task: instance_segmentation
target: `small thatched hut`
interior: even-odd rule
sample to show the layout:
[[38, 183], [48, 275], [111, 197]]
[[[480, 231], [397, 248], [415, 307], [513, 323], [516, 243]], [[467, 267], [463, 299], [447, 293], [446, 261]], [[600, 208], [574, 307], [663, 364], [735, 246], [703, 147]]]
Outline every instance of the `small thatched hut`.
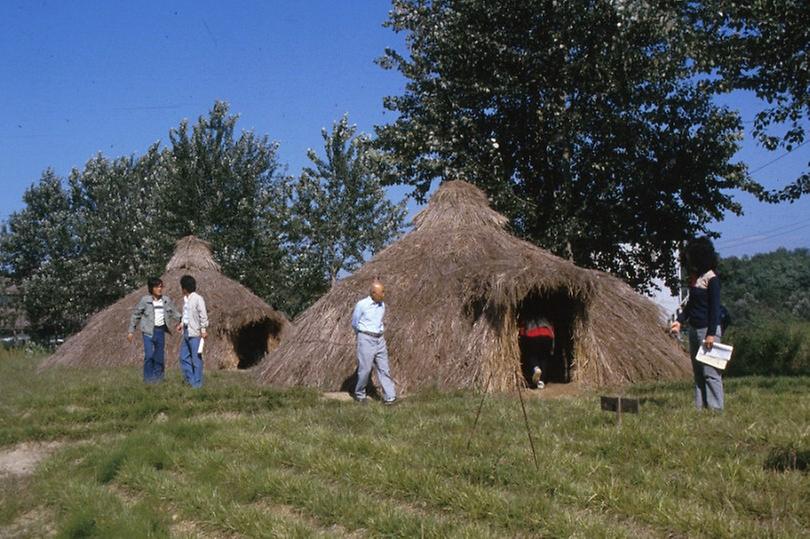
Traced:
[[445, 182], [415, 219], [413, 230], [381, 252], [352, 275], [338, 282], [333, 289], [296, 319], [295, 327], [279, 347], [268, 354], [256, 370], [263, 383], [284, 386], [311, 386], [328, 390], [349, 389], [353, 384], [355, 365], [355, 338], [350, 323], [354, 303], [366, 295], [373, 278], [380, 278], [386, 286], [386, 335], [393, 374], [401, 392], [431, 387], [506, 390], [516, 388], [522, 359], [517, 335], [517, 318], [522, 309], [540, 307], [555, 324], [557, 339], [551, 382], [576, 382], [595, 386], [684, 377], [690, 369], [687, 354], [664, 332], [656, 306], [618, 279], [602, 272], [582, 269], [506, 232], [507, 219], [490, 208], [484, 192], [463, 181]]
[[[177, 241], [175, 252], [161, 277], [165, 286], [164, 295], [170, 297], [180, 310], [183, 305], [183, 298], [179, 284], [180, 276], [190, 274], [196, 279], [198, 291], [206, 301], [210, 325], [205, 347], [205, 359], [208, 367], [227, 369], [246, 368], [253, 366], [270, 350], [276, 347], [290, 324], [284, 315], [276, 311], [245, 287], [223, 275], [212, 255], [210, 244], [195, 237], [189, 236]], [[107, 308], [93, 315], [82, 330], [68, 339], [44, 362], [43, 367], [55, 365], [82, 366], [102, 366], [143, 363], [143, 344], [139, 332], [134, 343], [130, 345], [125, 337], [132, 310], [147, 290], [143, 286]], [[166, 340], [166, 366], [177, 363], [180, 339], [173, 327]]]

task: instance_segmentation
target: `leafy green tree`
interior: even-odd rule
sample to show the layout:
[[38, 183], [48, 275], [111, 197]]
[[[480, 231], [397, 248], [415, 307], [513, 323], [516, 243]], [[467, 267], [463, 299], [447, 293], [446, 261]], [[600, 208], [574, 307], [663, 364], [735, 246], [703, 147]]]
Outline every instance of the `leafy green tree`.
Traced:
[[234, 135], [238, 116], [229, 114], [227, 103], [217, 102], [207, 117], [200, 117], [192, 128], [184, 121], [170, 132], [171, 147], [164, 150], [165, 176], [159, 196], [161, 203], [159, 213], [165, 225], [166, 237], [172, 241], [186, 235], [193, 234], [212, 242], [223, 271], [277, 306], [284, 304], [286, 291], [277, 277], [283, 270], [286, 236], [282, 230], [288, 218], [288, 209], [285, 203], [289, 195], [288, 179], [279, 174], [276, 144], [249, 131]]
[[171, 148], [152, 145], [143, 155], [109, 159], [101, 154], [90, 159], [82, 170], [73, 170], [65, 181], [50, 170], [24, 194], [25, 208], [11, 216], [0, 234], [0, 262], [4, 273], [22, 288], [25, 309], [33, 329], [40, 336], [64, 335], [78, 330], [89, 315], [106, 306], [143, 282], [147, 276], [161, 273], [177, 239], [190, 233], [212, 242], [224, 273], [253, 289], [260, 296], [283, 309], [290, 300], [290, 279], [278, 278], [290, 264], [285, 226], [288, 221], [289, 181], [277, 174], [276, 145], [250, 133], [233, 136], [237, 117], [229, 115], [226, 104], [217, 102], [208, 116], [189, 129], [186, 121], [170, 133]]
[[721, 276], [723, 301], [731, 313], [735, 326], [750, 327], [760, 325], [766, 321], [799, 321], [810, 322], [810, 259], [810, 249], [798, 249], [791, 251], [780, 249], [773, 252], [759, 254], [749, 257], [730, 257], [721, 260], [719, 271]]
[[688, 17], [691, 3], [621, 2], [574, 0], [568, 2], [460, 0], [395, 0], [387, 26], [406, 34], [407, 54], [388, 49], [378, 62], [385, 68], [398, 70], [408, 79], [404, 95], [387, 97], [385, 107], [399, 115], [393, 123], [377, 127], [378, 145], [387, 154], [388, 181], [412, 185], [417, 198], [423, 199], [434, 180], [462, 177], [486, 189], [496, 209], [508, 215], [516, 233], [581, 265], [608, 270], [642, 289], [660, 277], [673, 289], [677, 286], [676, 249], [682, 241], [707, 232], [707, 224], [742, 210], [729, 191], [737, 188], [767, 199], [764, 188], [749, 178], [744, 165], [731, 162], [743, 130], [738, 113], [712, 104], [716, 88], [695, 75], [695, 55], [704, 50]]
[[11, 214], [0, 235], [0, 259], [4, 273], [20, 286], [23, 294], [22, 302], [31, 323], [31, 331], [36, 335], [48, 335], [63, 334], [75, 330], [80, 324], [84, 313], [77, 307], [78, 293], [72, 282], [82, 270], [76, 262], [76, 245], [74, 240], [77, 222], [69, 194], [53, 170], [48, 169], [43, 174], [39, 182], [28, 188], [23, 197], [25, 209]]
[[[711, 85], [719, 94], [734, 90], [753, 91], [765, 104], [753, 119], [753, 134], [764, 148], [771, 150], [782, 149], [791, 151], [806, 143], [808, 121], [810, 117], [810, 24], [810, 3], [805, 0], [750, 0], [743, 2], [736, 0], [704, 0], [688, 3], [687, 20], [697, 32], [695, 72], [712, 73]], [[785, 188], [761, 195], [771, 201], [793, 200], [810, 191], [810, 176], [806, 170]]]
[[154, 143], [141, 158], [123, 157], [111, 160], [99, 154], [89, 161], [82, 170], [73, 170], [68, 179], [73, 215], [76, 222], [75, 245], [75, 259], [83, 269], [74, 279], [73, 286], [83, 291], [81, 315], [85, 317], [113, 302], [144, 282], [144, 275], [161, 275], [167, 250], [161, 219], [157, 211], [159, 186], [164, 175], [159, 145]]
[[3, 265], [23, 291], [23, 302], [35, 334], [42, 336], [63, 335], [77, 330], [89, 315], [116, 300], [142, 282], [145, 275], [161, 273], [163, 265], [157, 262], [166, 255], [153, 240], [153, 231], [157, 226], [155, 187], [159, 182], [161, 158], [156, 144], [141, 158], [121, 158], [111, 161], [100, 154], [92, 158], [82, 170], [73, 169], [65, 183], [49, 169], [37, 185], [31, 187], [24, 198], [25, 209], [11, 216], [0, 241]]
[[387, 199], [379, 178], [375, 171], [379, 169], [379, 154], [372, 147], [368, 136], [357, 133], [357, 128], [345, 117], [334, 123], [331, 134], [323, 129], [324, 156], [320, 157], [312, 148], [307, 155], [313, 165], [304, 169], [294, 188], [291, 206], [291, 232], [293, 236], [296, 272], [306, 279], [308, 298], [302, 298], [306, 303], [333, 285], [342, 273], [354, 271], [361, 265], [366, 254], [377, 252], [400, 232], [405, 214], [405, 201], [395, 205]]

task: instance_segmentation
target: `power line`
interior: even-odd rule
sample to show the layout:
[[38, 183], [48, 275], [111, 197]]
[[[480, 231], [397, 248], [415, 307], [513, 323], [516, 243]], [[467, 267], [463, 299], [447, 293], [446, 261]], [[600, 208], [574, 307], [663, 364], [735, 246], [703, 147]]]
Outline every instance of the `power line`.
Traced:
[[[802, 219], [798, 221], [779, 226], [768, 230], [764, 230], [755, 236], [759, 237], [763, 234], [768, 234], [782, 230], [786, 228], [790, 228], [801, 224], [810, 222], [810, 218]], [[740, 240], [745, 240], [749, 238], [753, 237], [753, 235], [749, 235], [745, 236], [740, 236], [735, 238], [723, 239], [718, 243], [721, 244], [733, 243]]]
[[740, 238], [740, 240], [748, 240], [746, 241], [719, 242], [718, 246], [729, 248], [734, 248], [771, 239], [780, 236], [794, 232], [805, 228], [810, 227], [810, 223], [806, 223], [784, 231], [773, 234], [751, 236]]
[[766, 163], [752, 171], [750, 171], [750, 174], [753, 174], [767, 167], [783, 158], [810, 142], [810, 138], [797, 146], [793, 148], [789, 151], [774, 159]]

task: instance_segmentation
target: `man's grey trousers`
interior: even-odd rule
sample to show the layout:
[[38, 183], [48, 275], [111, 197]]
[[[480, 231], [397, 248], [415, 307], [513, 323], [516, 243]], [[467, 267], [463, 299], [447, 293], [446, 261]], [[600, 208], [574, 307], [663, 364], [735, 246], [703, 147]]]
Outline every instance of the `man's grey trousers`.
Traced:
[[355, 393], [355, 398], [361, 400], [366, 398], [366, 389], [373, 366], [376, 372], [378, 380], [383, 390], [385, 401], [393, 401], [396, 396], [394, 382], [390, 375], [387, 349], [384, 336], [376, 337], [359, 332], [356, 334], [357, 340], [357, 374], [358, 378]]

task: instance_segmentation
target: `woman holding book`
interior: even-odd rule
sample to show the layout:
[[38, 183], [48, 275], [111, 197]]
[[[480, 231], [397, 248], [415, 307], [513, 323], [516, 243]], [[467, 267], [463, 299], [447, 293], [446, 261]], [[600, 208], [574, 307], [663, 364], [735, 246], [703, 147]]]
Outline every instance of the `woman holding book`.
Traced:
[[695, 383], [695, 404], [698, 409], [707, 408], [722, 411], [724, 404], [724, 395], [721, 371], [709, 365], [697, 361], [696, 357], [702, 344], [708, 351], [712, 349], [713, 345], [720, 342], [722, 332], [720, 322], [721, 315], [720, 294], [720, 281], [716, 272], [718, 257], [711, 240], [707, 237], [701, 237], [690, 242], [686, 249], [685, 258], [690, 280], [689, 297], [685, 307], [671, 327], [672, 332], [676, 333], [680, 331], [682, 324], [688, 322], [690, 350]]

